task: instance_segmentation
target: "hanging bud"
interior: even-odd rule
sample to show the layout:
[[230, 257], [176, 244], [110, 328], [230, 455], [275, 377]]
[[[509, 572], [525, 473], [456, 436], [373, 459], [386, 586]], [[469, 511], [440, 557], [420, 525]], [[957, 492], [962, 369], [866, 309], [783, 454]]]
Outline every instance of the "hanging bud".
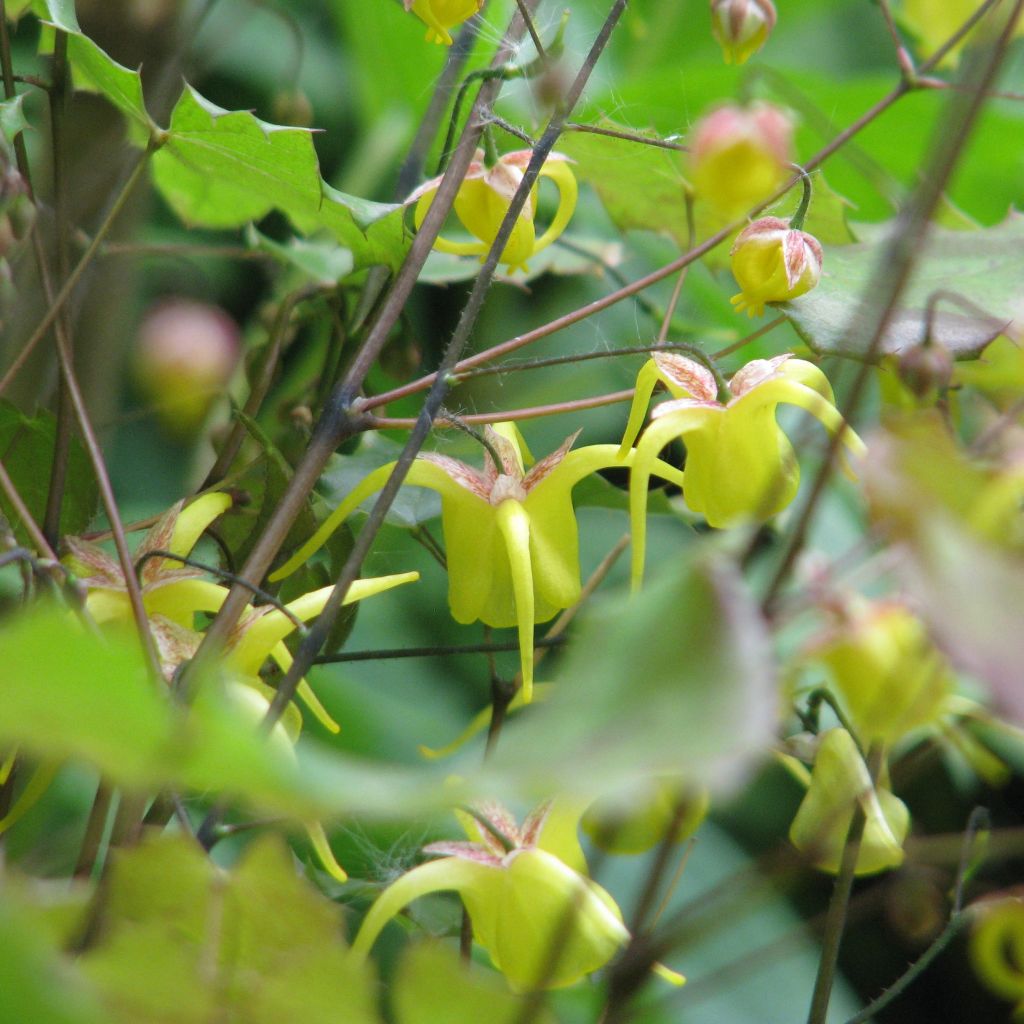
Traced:
[[169, 432], [180, 437], [190, 437], [201, 425], [213, 401], [225, 388], [235, 368], [240, 352], [239, 332], [235, 323], [220, 309], [212, 305], [178, 299], [165, 302], [147, 315], [140, 327], [135, 364], [136, 379], [141, 390], [153, 404], [161, 425]]
[[954, 369], [954, 363], [951, 352], [940, 344], [932, 342], [902, 350], [896, 359], [897, 369], [901, 381], [917, 399], [933, 401], [937, 394], [949, 387]]
[[817, 239], [803, 231], [792, 229], [787, 221], [774, 217], [758, 219], [739, 234], [730, 253], [731, 269], [742, 291], [730, 300], [738, 311], [746, 311], [750, 317], [763, 315], [766, 303], [789, 301], [812, 290], [820, 279], [823, 257], [822, 249]]
[[706, 202], [725, 219], [730, 220], [743, 215], [773, 194], [786, 178], [793, 159], [793, 124], [781, 109], [765, 103], [756, 103], [748, 107], [722, 106], [697, 122], [690, 143], [690, 162], [691, 180], [696, 197]]
[[771, 0], [711, 0], [712, 31], [715, 38], [722, 47], [725, 63], [742, 64], [764, 45], [776, 22], [776, 10]]

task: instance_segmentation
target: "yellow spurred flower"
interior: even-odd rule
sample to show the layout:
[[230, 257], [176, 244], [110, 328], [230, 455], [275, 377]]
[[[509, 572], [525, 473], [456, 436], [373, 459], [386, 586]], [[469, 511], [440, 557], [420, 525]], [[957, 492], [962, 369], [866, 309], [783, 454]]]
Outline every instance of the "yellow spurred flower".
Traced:
[[[412, 901], [432, 892], [455, 891], [461, 896], [471, 920], [475, 940], [488, 951], [494, 963], [515, 990], [568, 987], [607, 963], [630, 937], [619, 909], [607, 891], [587, 877], [585, 860], [576, 835], [581, 808], [555, 801], [542, 804], [519, 826], [505, 807], [495, 803], [476, 809], [485, 826], [466, 813], [458, 814], [470, 841], [437, 842], [423, 851], [443, 858], [416, 867], [386, 889], [368, 913], [352, 945], [354, 955], [365, 957], [386, 923]], [[660, 966], [657, 973], [679, 985], [682, 977]]]
[[711, 0], [712, 32], [722, 49], [725, 63], [742, 64], [763, 46], [776, 23], [776, 10], [771, 0]]
[[453, 41], [449, 30], [465, 21], [480, 11], [483, 5], [483, 0], [403, 0], [405, 10], [412, 13], [427, 25], [426, 41], [450, 46]]
[[790, 228], [787, 221], [772, 216], [756, 220], [739, 234], [730, 252], [731, 269], [742, 291], [730, 300], [739, 312], [745, 310], [750, 317], [763, 315], [766, 303], [787, 301], [805, 294], [816, 286], [821, 276], [823, 254], [819, 242], [811, 234]]
[[[482, 262], [494, 241], [532, 155], [532, 150], [504, 153], [490, 169], [483, 163], [483, 153], [479, 151], [470, 166], [454, 200], [454, 209], [459, 221], [478, 241], [454, 241], [438, 235], [433, 246], [441, 252], [478, 256]], [[575, 209], [578, 191], [575, 177], [569, 165], [569, 158], [559, 153], [550, 153], [539, 173], [554, 182], [559, 192], [559, 201], [555, 215], [547, 229], [537, 238], [534, 223], [537, 200], [537, 185], [533, 188], [519, 215], [501, 257], [511, 272], [519, 269], [528, 271], [527, 260], [553, 242], [563, 233]], [[405, 202], [415, 204], [414, 225], [419, 228], [427, 214], [441, 181], [440, 176], [417, 188]]]
[[[633, 452], [620, 453], [614, 445], [593, 445], [570, 451], [576, 433], [559, 448], [527, 470], [521, 438], [513, 423], [485, 428], [485, 439], [498, 456], [499, 466], [487, 453], [483, 471], [449, 457], [431, 453], [417, 457], [406, 476], [407, 484], [429, 488], [441, 494], [443, 528], [449, 573], [449, 602], [453, 618], [464, 625], [479, 620], [495, 628], [518, 627], [524, 702], [530, 701], [533, 682], [533, 639], [535, 623], [546, 621], [576, 602], [581, 590], [577, 525], [571, 497], [573, 488], [586, 476], [604, 467], [631, 465]], [[286, 577], [312, 555], [359, 504], [385, 484], [395, 466], [392, 462], [372, 472], [346, 497], [316, 533], [271, 579]], [[656, 458], [647, 464], [647, 470], [679, 482], [682, 475]]]
[[807, 361], [783, 355], [767, 360], [754, 360], [740, 369], [729, 382], [730, 398], [721, 402], [717, 382], [708, 368], [681, 355], [656, 351], [638, 375], [635, 395], [620, 453], [627, 452], [639, 432], [656, 383], [664, 383], [674, 399], [655, 408], [651, 422], [637, 445], [630, 480], [630, 495], [634, 588], [640, 585], [644, 565], [646, 501], [651, 462], [671, 439], [681, 437], [687, 449], [682, 488], [687, 505], [718, 529], [746, 520], [766, 520], [783, 509], [795, 498], [799, 484], [799, 467], [791, 445], [775, 419], [778, 404], [794, 404], [815, 416], [830, 432], [842, 431], [842, 440], [854, 454], [864, 454], [864, 444], [835, 408], [831, 387], [821, 370]]
[[1018, 898], [1007, 898], [984, 905], [976, 905], [971, 909], [977, 913], [977, 923], [972, 932], [969, 948], [971, 962], [978, 977], [990, 990], [1002, 998], [1016, 1003], [1013, 1020], [1024, 1021], [1024, 903]]
[[695, 126], [690, 139], [690, 174], [695, 196], [709, 205], [724, 223], [740, 217], [771, 196], [790, 173], [789, 165], [793, 162], [792, 122], [782, 110], [767, 103], [755, 103], [748, 107], [722, 106], [702, 118]]

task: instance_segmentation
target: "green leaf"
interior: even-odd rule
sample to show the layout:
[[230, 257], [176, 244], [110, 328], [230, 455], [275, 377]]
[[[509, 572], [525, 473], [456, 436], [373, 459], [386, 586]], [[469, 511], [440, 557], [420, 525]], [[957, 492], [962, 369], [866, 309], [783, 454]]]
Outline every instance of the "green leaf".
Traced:
[[[1024, 274], [1024, 217], [1013, 212], [1000, 225], [974, 231], [932, 227], [924, 252], [915, 260], [913, 275], [881, 343], [880, 354], [889, 354], [920, 345], [927, 331], [929, 299], [938, 291], [962, 297], [969, 305], [965, 308], [945, 297], [939, 301], [931, 321], [931, 339], [948, 349], [956, 359], [975, 359], [1013, 317]], [[851, 320], [876, 277], [895, 221], [867, 232], [869, 239], [854, 245], [824, 245], [823, 275], [817, 287], [806, 295], [778, 307], [814, 352], [859, 358], [869, 339], [849, 329]]]
[[4, 950], [0, 962], [0, 1020], [14, 1022], [45, 1022], [49, 1024], [108, 1024], [107, 1020], [71, 962], [60, 956], [45, 928], [27, 911], [15, 905], [6, 884], [0, 884], [0, 949]]
[[190, 838], [168, 837], [117, 854], [110, 876], [101, 940], [79, 960], [84, 973], [94, 984], [118, 1021], [159, 1021], [163, 1024], [181, 1024], [219, 1019], [271, 1024], [285, 1020], [300, 1020], [307, 1024], [336, 1024], [340, 1019], [353, 1024], [377, 1024], [373, 987], [367, 966], [352, 960], [342, 939], [339, 909], [296, 875], [295, 860], [278, 837], [266, 836], [250, 846], [240, 864], [228, 875], [216, 867]]
[[[367, 434], [357, 451], [351, 455], [333, 456], [320, 480], [321, 490], [329, 505], [336, 506], [364, 478], [377, 468], [398, 458], [403, 446], [379, 434]], [[402, 487], [387, 514], [386, 521], [405, 528], [413, 528], [440, 515], [440, 498], [435, 492], [419, 487]], [[367, 500], [363, 507], [371, 509], [376, 496]]]
[[246, 242], [251, 248], [268, 253], [283, 266], [297, 270], [305, 281], [314, 285], [326, 287], [336, 284], [353, 272], [354, 264], [352, 251], [329, 240], [309, 240], [292, 238], [285, 245], [272, 240], [250, 225], [246, 231]]
[[[9, 403], [0, 399], [0, 458], [33, 519], [39, 525], [45, 514], [56, 433], [56, 420], [50, 412], [43, 411], [33, 418], [25, 416]], [[96, 510], [98, 493], [91, 465], [81, 442], [73, 437], [68, 459], [68, 472], [60, 525], [61, 534], [78, 534], [86, 529]], [[5, 496], [0, 493], [0, 511], [11, 522], [17, 539], [31, 547], [26, 530]]]
[[[565, 135], [559, 142], [558, 150], [575, 159], [574, 170], [578, 177], [594, 186], [612, 220], [620, 230], [641, 229], [667, 233], [682, 247], [687, 246], [686, 186], [678, 153], [635, 142], [597, 134], [577, 132]], [[614, 130], [632, 131], [603, 118], [597, 125]]]
[[12, 143], [15, 137], [28, 127], [23, 111], [24, 93], [0, 103], [0, 134], [8, 143]]
[[322, 181], [310, 131], [268, 124], [246, 111], [227, 111], [208, 101], [188, 86], [172, 112], [168, 141], [153, 157], [154, 182], [174, 210], [187, 223], [216, 228], [237, 227], [261, 218], [275, 209], [285, 212], [299, 230], [308, 235], [324, 229], [351, 251], [356, 268], [378, 263], [398, 267], [407, 247], [400, 206], [372, 203], [340, 193]]
[[653, 775], [682, 775], [694, 781], [720, 785], [747, 767], [752, 752], [766, 748], [774, 734], [777, 706], [772, 649], [767, 628], [735, 566], [711, 545], [693, 545], [683, 560], [666, 565], [660, 575], [640, 593], [629, 598], [617, 594], [588, 614], [548, 701], [506, 725], [502, 741], [491, 761], [494, 771], [518, 786], [558, 787], [583, 794], [596, 794]]
[[[409, 946], [403, 956], [393, 987], [392, 1004], [397, 1024], [476, 1024], [483, 1021], [493, 1024], [513, 1024], [523, 1018], [528, 997], [512, 993], [498, 974], [461, 961], [454, 948], [430, 941]], [[540, 1007], [528, 1013], [527, 1019], [538, 1024], [552, 1024], [554, 1018], [547, 1008]]]
[[130, 127], [129, 138], [137, 145], [145, 145], [156, 128], [146, 109], [140, 74], [119, 64], [81, 31], [76, 15], [74, 0], [35, 0], [33, 8], [45, 22], [68, 34], [68, 56], [72, 66], [76, 87], [99, 92], [128, 118]]

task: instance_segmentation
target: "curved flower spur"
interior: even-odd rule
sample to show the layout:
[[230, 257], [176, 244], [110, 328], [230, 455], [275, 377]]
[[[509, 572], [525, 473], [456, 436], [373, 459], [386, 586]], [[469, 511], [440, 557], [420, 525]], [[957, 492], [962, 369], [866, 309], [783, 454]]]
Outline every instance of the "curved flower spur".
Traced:
[[[405, 483], [438, 491], [442, 502], [442, 520], [449, 575], [449, 603], [453, 617], [463, 625], [479, 620], [494, 628], [518, 627], [524, 702], [532, 695], [534, 623], [547, 621], [578, 600], [581, 590], [577, 524], [571, 498], [572, 489], [585, 477], [605, 467], [632, 465], [634, 453], [605, 444], [570, 450], [578, 431], [555, 451], [526, 470], [525, 448], [515, 424], [505, 423], [485, 428], [484, 438], [497, 455], [500, 467], [487, 452], [483, 471], [455, 459], [434, 453], [421, 454], [411, 465]], [[386, 484], [395, 464], [390, 463], [375, 470], [350, 492], [313, 537], [269, 578], [276, 581], [290, 574], [311, 556], [360, 503]], [[646, 464], [647, 476], [654, 473], [681, 485], [682, 473], [653, 457]]]
[[[454, 241], [439, 235], [432, 244], [438, 251], [460, 255], [476, 255], [484, 262], [533, 154], [531, 149], [502, 154], [490, 168], [485, 164], [483, 151], [478, 149], [455, 196], [454, 210], [460, 222], [478, 241]], [[541, 168], [539, 175], [554, 182], [559, 192], [559, 203], [550, 225], [538, 239], [534, 223], [537, 208], [538, 186], [534, 185], [519, 215], [501, 257], [511, 273], [517, 270], [528, 271], [527, 260], [551, 244], [563, 233], [575, 209], [578, 192], [577, 183], [566, 156], [552, 151]], [[418, 187], [406, 200], [407, 205], [415, 202], [414, 225], [419, 229], [428, 212], [442, 180], [441, 175]]]
[[787, 354], [749, 362], [731, 378], [724, 402], [714, 376], [706, 366], [676, 353], [655, 352], [640, 372], [620, 455], [629, 449], [640, 430], [648, 403], [658, 382], [665, 384], [674, 399], [653, 409], [651, 422], [638, 443], [630, 479], [631, 528], [633, 537], [632, 580], [636, 589], [642, 580], [645, 552], [645, 506], [651, 463], [666, 444], [680, 437], [688, 449], [683, 476], [683, 494], [688, 507], [718, 529], [746, 520], [766, 520], [789, 505], [799, 489], [799, 467], [793, 448], [775, 419], [778, 404], [794, 404], [815, 416], [830, 433], [841, 432], [842, 440], [854, 455], [863, 455], [866, 447], [836, 409], [831, 386], [822, 371], [811, 363]]

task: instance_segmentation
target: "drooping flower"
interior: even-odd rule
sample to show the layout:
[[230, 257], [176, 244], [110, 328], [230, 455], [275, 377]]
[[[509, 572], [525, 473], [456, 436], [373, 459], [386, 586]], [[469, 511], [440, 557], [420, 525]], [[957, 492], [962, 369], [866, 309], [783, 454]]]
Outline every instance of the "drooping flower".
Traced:
[[[423, 851], [443, 858], [415, 867], [384, 890], [367, 915], [352, 945], [354, 955], [365, 957], [386, 923], [415, 899], [432, 892], [454, 891], [460, 894], [472, 922], [474, 937], [515, 990], [568, 987], [608, 962], [630, 937], [617, 904], [601, 886], [589, 879], [576, 831], [582, 808], [553, 801], [539, 806], [519, 827], [505, 807], [494, 803], [476, 810], [484, 825], [465, 812], [459, 815], [469, 840], [432, 843]], [[684, 979], [662, 967], [658, 972], [678, 985]]]
[[722, 106], [708, 114], [697, 123], [692, 133], [689, 158], [691, 180], [696, 197], [708, 203], [722, 221], [726, 222], [742, 216], [771, 196], [785, 180], [793, 159], [792, 122], [782, 110], [769, 104], [757, 102], [748, 107]]
[[[477, 152], [455, 197], [454, 209], [459, 221], [478, 241], [454, 241], [438, 235], [433, 246], [440, 251], [460, 255], [476, 255], [483, 262], [499, 231], [500, 227], [532, 156], [532, 150], [504, 153], [490, 169], [484, 164], [482, 151]], [[559, 190], [559, 201], [554, 217], [546, 230], [537, 238], [534, 222], [537, 207], [538, 189], [536, 183], [521, 210], [501, 257], [511, 272], [519, 269], [528, 270], [527, 261], [558, 238], [566, 228], [575, 208], [578, 190], [576, 180], [566, 156], [553, 152], [547, 158], [540, 171], [540, 177], [552, 180]], [[415, 202], [414, 223], [418, 230], [426, 216], [442, 179], [438, 177], [423, 184], [410, 195], [406, 202]]]
[[954, 686], [951, 667], [929, 638], [921, 620], [899, 601], [850, 600], [846, 602], [837, 622], [809, 644], [803, 658], [824, 666], [854, 731], [863, 745], [879, 742], [887, 749], [908, 733], [923, 727], [941, 725]]
[[856, 875], [873, 874], [898, 867], [902, 863], [904, 854], [902, 846], [909, 828], [910, 816], [905, 804], [889, 790], [884, 780], [872, 786], [870, 774], [853, 737], [845, 729], [833, 729], [821, 734], [812, 772], [808, 773], [799, 762], [787, 763], [809, 788], [790, 828], [790, 841], [820, 870], [834, 873], [838, 872], [855, 806], [859, 804], [865, 817], [865, 824], [855, 868]]
[[449, 30], [464, 22], [482, 9], [484, 0], [402, 0], [405, 10], [412, 13], [427, 25], [426, 41], [451, 46], [453, 41]]
[[687, 505], [718, 529], [741, 521], [768, 519], [791, 503], [799, 487], [799, 468], [793, 448], [775, 419], [779, 403], [799, 406], [814, 415], [830, 432], [842, 431], [842, 440], [855, 455], [864, 454], [864, 444], [835, 408], [831, 387], [821, 370], [811, 363], [785, 355], [748, 363], [730, 379], [728, 401], [720, 401], [715, 377], [706, 366], [675, 353], [655, 352], [638, 376], [634, 399], [620, 453], [627, 450], [640, 430], [655, 385], [661, 380], [674, 398], [656, 407], [638, 444], [630, 479], [630, 498], [633, 545], [633, 584], [638, 587], [643, 573], [645, 541], [645, 504], [652, 460], [673, 438], [683, 438], [687, 451], [682, 487]]
[[[511, 423], [485, 428], [485, 439], [499, 457], [499, 467], [487, 452], [483, 471], [447, 456], [431, 453], [420, 455], [409, 469], [405, 482], [437, 491], [441, 495], [443, 528], [449, 576], [449, 604], [453, 617], [463, 625], [479, 620], [494, 628], [518, 627], [524, 700], [529, 702], [533, 683], [533, 640], [535, 623], [546, 621], [578, 600], [581, 590], [577, 524], [571, 498], [572, 490], [583, 478], [604, 467], [631, 465], [634, 452], [620, 451], [613, 445], [592, 445], [571, 452], [577, 433], [527, 471], [518, 431]], [[270, 578], [282, 579], [304, 563], [359, 504], [385, 484], [395, 466], [392, 462], [370, 473], [339, 505], [310, 540]], [[653, 457], [646, 464], [647, 471], [680, 482], [680, 473]]]
[[766, 303], [787, 301], [807, 293], [816, 286], [821, 276], [823, 253], [819, 242], [810, 234], [790, 227], [787, 221], [774, 217], [766, 217], [755, 221], [739, 234], [730, 252], [731, 269], [742, 291], [730, 300], [739, 312], [746, 311], [749, 317], [762, 316]]
[[771, 0], [711, 0], [712, 33], [722, 48], [725, 63], [742, 64], [763, 46], [776, 22], [776, 10]]

